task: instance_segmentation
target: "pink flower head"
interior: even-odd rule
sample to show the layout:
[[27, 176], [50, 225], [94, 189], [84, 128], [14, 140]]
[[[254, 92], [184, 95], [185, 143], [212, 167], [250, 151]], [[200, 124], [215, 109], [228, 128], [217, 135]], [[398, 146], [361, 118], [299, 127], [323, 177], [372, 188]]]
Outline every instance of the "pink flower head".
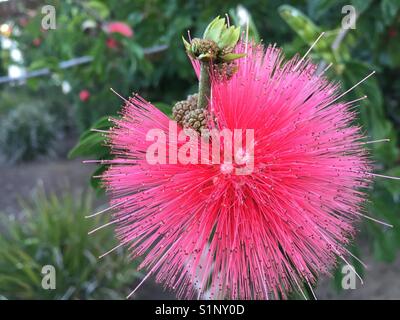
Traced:
[[90, 96], [90, 92], [88, 90], [84, 89], [85, 90], [81, 90], [79, 94], [79, 99], [83, 102], [85, 102], [89, 100]]
[[[277, 48], [248, 45], [246, 57], [236, 60], [238, 71], [227, 81], [212, 74], [212, 91], [209, 108], [215, 120], [209, 120], [209, 126], [216, 124], [217, 129], [254, 129], [254, 171], [247, 175], [234, 175], [232, 165], [204, 164], [150, 164], [146, 158], [146, 151], [152, 143], [146, 135], [153, 129], [162, 129], [167, 137], [167, 154], [173, 148], [169, 134], [170, 119], [155, 107], [138, 96], [129, 99], [109, 135], [109, 139], [115, 159], [107, 162], [111, 165], [103, 176], [103, 180], [112, 198], [113, 219], [120, 242], [131, 250], [132, 257], [144, 255], [140, 268], [145, 268], [167, 287], [174, 289], [179, 297], [191, 298], [195, 297], [249, 299], [285, 298], [291, 292], [314, 284], [319, 274], [328, 274], [339, 260], [349, 254], [346, 248], [355, 232], [354, 222], [360, 218], [364, 195], [363, 188], [367, 187], [371, 179], [367, 155], [362, 146], [360, 128], [352, 124], [356, 115], [351, 109], [351, 103], [338, 102], [338, 87], [316, 73], [316, 66], [309, 61], [300, 62], [297, 57], [285, 62], [281, 51]], [[245, 52], [245, 44], [240, 44], [236, 52]]]
[[122, 22], [114, 21], [116, 22], [111, 22], [106, 25], [106, 31], [109, 33], [118, 33], [124, 36], [129, 38], [133, 36], [133, 32], [132, 28], [128, 25], [126, 23]]

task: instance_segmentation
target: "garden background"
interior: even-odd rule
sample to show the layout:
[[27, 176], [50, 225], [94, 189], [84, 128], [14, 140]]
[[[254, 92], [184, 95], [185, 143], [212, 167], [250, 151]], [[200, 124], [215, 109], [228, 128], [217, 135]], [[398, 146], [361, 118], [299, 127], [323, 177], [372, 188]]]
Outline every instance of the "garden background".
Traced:
[[[378, 173], [400, 177], [399, 135], [400, 126], [400, 0], [295, 1], [259, 0], [238, 1], [118, 0], [63, 0], [56, 1], [0, 0], [0, 277], [0, 299], [91, 299], [124, 298], [145, 274], [134, 271], [138, 261], [129, 261], [122, 249], [99, 260], [98, 256], [112, 248], [116, 244], [111, 227], [89, 237], [87, 232], [107, 217], [87, 221], [84, 216], [106, 206], [106, 198], [97, 180], [90, 176], [98, 174], [105, 168], [82, 164], [82, 159], [108, 158], [108, 149], [102, 145], [104, 138], [101, 133], [87, 131], [91, 128], [105, 129], [109, 126], [108, 116], [116, 115], [123, 101], [109, 90], [113, 88], [125, 97], [136, 91], [169, 115], [175, 102], [196, 91], [196, 79], [180, 39], [189, 29], [193, 36], [198, 36], [215, 16], [229, 14], [231, 21], [244, 27], [249, 20], [250, 36], [282, 47], [287, 57], [305, 53], [322, 31], [327, 32], [310, 54], [313, 60], [323, 66], [333, 63], [327, 74], [333, 80], [340, 81], [343, 89], [349, 89], [374, 69], [376, 74], [354, 90], [347, 98], [351, 100], [365, 95], [369, 98], [359, 103], [359, 120], [371, 140], [390, 139], [390, 142], [369, 145]], [[400, 298], [400, 183], [389, 180], [377, 180], [370, 195], [369, 214], [394, 226], [390, 228], [365, 219], [359, 226], [360, 232], [356, 243], [349, 249], [369, 265], [366, 271], [356, 259], [351, 261], [364, 279], [364, 286], [357, 282], [357, 290], [341, 290], [341, 265], [334, 273], [333, 279], [320, 279], [316, 293], [319, 298], [388, 298]], [[133, 298], [139, 299], [174, 298], [172, 294], [150, 280]], [[57, 286], [55, 290], [42, 290], [42, 266], [55, 265], [57, 273]], [[353, 5], [357, 13], [355, 29], [341, 30], [342, 20], [346, 15], [341, 9], [346, 5]], [[42, 11], [47, 4], [55, 7], [56, 29], [44, 29], [41, 22], [49, 11]]]

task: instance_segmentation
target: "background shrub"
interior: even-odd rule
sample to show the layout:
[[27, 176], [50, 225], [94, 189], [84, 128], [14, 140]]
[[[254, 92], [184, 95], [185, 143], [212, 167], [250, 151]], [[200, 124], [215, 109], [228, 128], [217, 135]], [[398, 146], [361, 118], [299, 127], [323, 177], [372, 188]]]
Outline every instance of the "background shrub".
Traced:
[[47, 154], [52, 154], [54, 141], [57, 135], [55, 119], [52, 115], [46, 112], [40, 103], [31, 103], [30, 105], [22, 104], [9, 111], [1, 120], [0, 125], [0, 159], [4, 162], [15, 162], [23, 160], [31, 160], [40, 155]]

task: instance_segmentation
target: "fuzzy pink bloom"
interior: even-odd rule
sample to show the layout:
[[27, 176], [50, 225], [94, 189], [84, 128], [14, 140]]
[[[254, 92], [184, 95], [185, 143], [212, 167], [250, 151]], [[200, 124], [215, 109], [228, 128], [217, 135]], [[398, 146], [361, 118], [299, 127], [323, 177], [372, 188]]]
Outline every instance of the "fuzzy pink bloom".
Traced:
[[[121, 243], [129, 247], [133, 257], [144, 255], [140, 268], [145, 268], [167, 287], [174, 289], [179, 297], [189, 298], [198, 297], [248, 299], [286, 298], [289, 293], [314, 284], [319, 274], [329, 274], [336, 262], [349, 254], [346, 248], [355, 232], [354, 223], [360, 218], [364, 194], [362, 189], [368, 186], [371, 178], [368, 158], [362, 146], [360, 128], [353, 125], [356, 116], [349, 103], [336, 102], [335, 98], [339, 96], [338, 87], [321, 76], [315, 75], [316, 67], [308, 60], [295, 67], [299, 60], [295, 58], [285, 63], [281, 51], [273, 47], [249, 46], [246, 57], [237, 61], [238, 71], [230, 80], [222, 81], [213, 76], [212, 93], [209, 109], [216, 117], [219, 129], [255, 129], [254, 172], [249, 175], [228, 174], [221, 165], [191, 164], [149, 164], [146, 160], [146, 150], [154, 141], [146, 141], [146, 133], [153, 128], [163, 129], [168, 137], [169, 118], [155, 107], [138, 96], [129, 99], [109, 136], [110, 142], [115, 159], [110, 161], [111, 166], [102, 178], [112, 197], [111, 204], [114, 209], [113, 220], [117, 225], [116, 232]], [[244, 52], [242, 43], [237, 52]]]
[[85, 101], [89, 100], [90, 96], [90, 92], [88, 90], [84, 89], [85, 90], [81, 90], [79, 94], [79, 99], [83, 102], [87, 102]]
[[107, 24], [106, 28], [107, 32], [112, 33], [118, 33], [128, 38], [133, 36], [133, 31], [131, 27], [125, 23], [116, 21], [117, 22], [111, 22]]
[[106, 46], [111, 49], [115, 49], [118, 48], [119, 44], [118, 41], [112, 38], [108, 38], [106, 41]]

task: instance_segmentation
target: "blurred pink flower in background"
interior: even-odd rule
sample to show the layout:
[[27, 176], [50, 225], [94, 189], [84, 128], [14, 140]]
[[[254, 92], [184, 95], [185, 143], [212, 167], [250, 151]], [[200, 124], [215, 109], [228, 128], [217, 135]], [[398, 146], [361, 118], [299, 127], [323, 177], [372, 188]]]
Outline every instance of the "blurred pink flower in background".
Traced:
[[19, 24], [23, 27], [27, 26], [29, 22], [29, 19], [26, 17], [22, 17], [18, 20], [19, 22]]
[[119, 45], [118, 41], [112, 38], [108, 38], [106, 41], [106, 46], [111, 49], [115, 49], [119, 47]]
[[79, 94], [79, 99], [83, 102], [87, 102], [85, 101], [89, 100], [90, 96], [90, 92], [88, 90], [84, 89], [85, 90], [81, 90]]
[[131, 27], [127, 24], [123, 22], [114, 21], [116, 22], [111, 22], [106, 25], [106, 28], [105, 28], [108, 33], [118, 33], [124, 36], [129, 38], [133, 36], [133, 31]]
[[[155, 107], [137, 95], [129, 99], [122, 112], [123, 118], [114, 120], [115, 126], [109, 133], [109, 139], [115, 159], [106, 161], [112, 166], [103, 174], [103, 181], [112, 198], [110, 207], [115, 210], [112, 222], [117, 224], [116, 231], [121, 244], [130, 248], [132, 257], [146, 255], [139, 268], [147, 268], [156, 280], [177, 291], [179, 297], [199, 297], [241, 299], [287, 298], [292, 291], [315, 285], [318, 274], [329, 274], [337, 263], [350, 253], [346, 248], [356, 231], [354, 224], [363, 214], [364, 189], [371, 183], [370, 162], [362, 142], [364, 138], [359, 127], [353, 124], [356, 117], [351, 102], [337, 102], [340, 95], [338, 84], [331, 83], [323, 76], [315, 74], [316, 66], [309, 61], [300, 61], [297, 56], [284, 64], [282, 51], [273, 47], [251, 46], [240, 44], [237, 52], [247, 52], [247, 56], [237, 61], [238, 70], [228, 82], [212, 75], [212, 94], [208, 109], [215, 117], [215, 122], [210, 119], [208, 125], [220, 129], [254, 129], [254, 172], [248, 175], [238, 176], [225, 171], [222, 165], [194, 164], [150, 164], [146, 159], [146, 151], [152, 142], [146, 139], [148, 131], [155, 128], [164, 130], [167, 137], [170, 119]], [[173, 147], [169, 143], [167, 153]], [[197, 74], [198, 65], [194, 63]]]
[[40, 38], [35, 38], [34, 40], [33, 38], [32, 44], [37, 47], [40, 46], [41, 42], [42, 42]]

